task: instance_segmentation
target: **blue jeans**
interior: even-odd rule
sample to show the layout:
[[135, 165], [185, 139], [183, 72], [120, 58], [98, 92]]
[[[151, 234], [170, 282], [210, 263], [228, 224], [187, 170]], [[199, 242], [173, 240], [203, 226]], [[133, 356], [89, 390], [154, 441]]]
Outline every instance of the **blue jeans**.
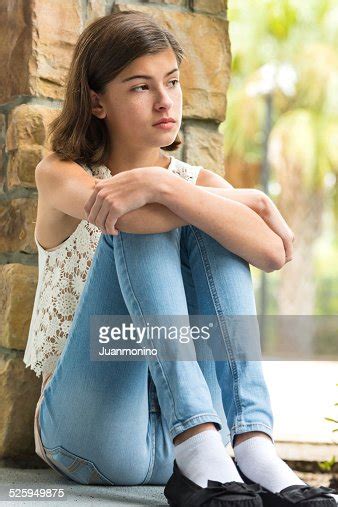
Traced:
[[[194, 226], [187, 225], [164, 233], [154, 234], [134, 234], [121, 232], [116, 236], [102, 234], [98, 243], [83, 291], [77, 306], [67, 340], [52, 377], [45, 389], [39, 420], [42, 442], [48, 457], [63, 475], [81, 484], [131, 485], [150, 484], [165, 485], [172, 473], [174, 456], [173, 438], [185, 430], [202, 423], [213, 422], [220, 431], [224, 444], [233, 443], [234, 435], [254, 430], [265, 432], [272, 438], [273, 419], [269, 396], [260, 361], [163, 361], [159, 359], [131, 361], [91, 361], [89, 351], [90, 315], [256, 315], [256, 310], [250, 268], [246, 261], [226, 249], [210, 236]], [[225, 341], [231, 358], [234, 336], [224, 329], [219, 339]]]

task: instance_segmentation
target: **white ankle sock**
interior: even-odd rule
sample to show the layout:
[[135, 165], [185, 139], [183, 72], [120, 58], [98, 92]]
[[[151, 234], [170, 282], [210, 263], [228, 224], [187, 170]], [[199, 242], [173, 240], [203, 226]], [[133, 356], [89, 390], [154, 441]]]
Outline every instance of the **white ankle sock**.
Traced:
[[289, 486], [298, 484], [306, 485], [296, 474], [278, 455], [275, 446], [271, 440], [261, 436], [254, 436], [234, 446], [234, 450], [235, 460], [244, 475], [253, 481], [260, 484], [273, 493], [278, 492]]
[[232, 481], [243, 482], [232, 459], [226, 450], [219, 431], [215, 430], [205, 430], [174, 446], [174, 453], [177, 464], [182, 474], [203, 488], [207, 487], [208, 479], [219, 481], [223, 483]]

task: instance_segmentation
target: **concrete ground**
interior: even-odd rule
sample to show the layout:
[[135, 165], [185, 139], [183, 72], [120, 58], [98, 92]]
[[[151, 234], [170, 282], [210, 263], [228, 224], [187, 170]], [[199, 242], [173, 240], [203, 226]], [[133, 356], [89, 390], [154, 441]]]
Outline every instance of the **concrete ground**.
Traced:
[[[164, 506], [168, 505], [163, 492], [164, 487], [160, 486], [133, 486], [129, 487], [115, 486], [87, 486], [74, 483], [57, 474], [57, 472], [51, 469], [24, 470], [20, 469], [7, 468], [5, 469], [0, 469], [0, 505], [4, 505], [12, 507], [20, 507], [26, 505], [30, 507], [48, 507], [52, 505], [56, 505], [59, 501], [61, 507], [72, 506], [76, 503], [96, 506], [98, 504], [109, 507], [117, 507]], [[62, 500], [34, 500], [24, 501], [20, 500], [16, 501], [8, 499], [9, 489], [14, 487], [27, 488], [62, 488], [65, 493], [65, 498]], [[310, 485], [317, 486], [328, 486], [332, 474], [321, 474], [298, 472], [299, 477]]]
[[[76, 503], [96, 506], [99, 502], [101, 506], [118, 507], [163, 506], [168, 505], [165, 497], [163, 493], [164, 486], [96, 486], [77, 484], [65, 478], [52, 469], [20, 469], [6, 468], [0, 470], [0, 505], [4, 505], [12, 507], [20, 507], [26, 505], [30, 507], [47, 507], [53, 505], [59, 505], [63, 507], [73, 506]], [[65, 499], [49, 500], [33, 500], [25, 501], [21, 500], [15, 501], [8, 498], [9, 488], [62, 488], [65, 495]]]

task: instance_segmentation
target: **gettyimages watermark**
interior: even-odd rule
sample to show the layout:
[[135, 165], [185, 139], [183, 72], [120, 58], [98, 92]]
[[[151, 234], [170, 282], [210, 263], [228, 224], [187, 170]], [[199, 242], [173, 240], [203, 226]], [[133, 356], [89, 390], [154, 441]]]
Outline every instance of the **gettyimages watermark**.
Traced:
[[271, 315], [229, 315], [225, 316], [207, 315], [145, 315], [141, 316], [119, 315], [91, 315], [90, 320], [90, 359], [95, 361], [140, 360], [194, 361], [198, 360], [231, 361], [293, 360], [297, 361], [338, 360], [338, 315], [321, 316]]

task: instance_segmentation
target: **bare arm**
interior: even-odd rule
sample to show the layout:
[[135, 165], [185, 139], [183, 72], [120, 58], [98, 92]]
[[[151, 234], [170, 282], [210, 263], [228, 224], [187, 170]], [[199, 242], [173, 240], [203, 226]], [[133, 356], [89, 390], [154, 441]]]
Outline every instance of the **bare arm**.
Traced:
[[[203, 168], [202, 167], [196, 184], [209, 192], [222, 197], [234, 200], [247, 206], [259, 215], [273, 232], [279, 236], [283, 242], [285, 254], [285, 263], [292, 260], [294, 235], [290, 228], [273, 202], [265, 193], [257, 189], [251, 188], [234, 188], [228, 181], [216, 174]], [[138, 213], [140, 209], [131, 212], [120, 217], [120, 229], [129, 232], [143, 233], [150, 232], [158, 232], [163, 232], [187, 224], [184, 220], [163, 205], [156, 203], [152, 203], [143, 207], [142, 213]], [[148, 213], [150, 224], [146, 223], [142, 220]]]
[[[225, 246], [261, 269], [268, 271], [279, 268], [281, 262], [277, 262], [278, 238], [264, 223], [256, 213], [241, 203], [231, 202], [236, 206], [235, 211], [236, 217], [232, 218], [233, 206], [229, 208], [230, 200], [210, 193], [200, 187], [191, 184], [176, 175], [171, 175], [175, 182], [175, 187], [179, 196], [184, 195], [183, 201], [188, 203], [188, 209], [179, 211], [178, 203], [171, 205], [161, 202], [151, 202], [125, 214], [117, 222], [117, 227], [123, 229], [123, 224], [128, 223], [125, 217], [136, 218], [143, 221], [138, 225], [144, 226], [145, 216], [149, 219], [153, 227], [163, 227], [162, 219], [166, 221], [165, 230], [191, 223], [202, 229], [206, 226], [207, 232]], [[52, 154], [43, 159], [37, 166], [35, 176], [38, 189], [51, 206], [62, 213], [81, 219], [87, 218], [84, 206], [93, 193], [95, 187], [96, 179], [85, 171], [81, 166], [73, 162], [60, 161], [56, 155]], [[233, 229], [228, 239], [220, 236], [229, 231], [223, 229], [220, 223], [221, 235], [217, 225], [217, 221], [235, 225], [237, 218], [241, 218], [240, 225], [242, 232]], [[208, 205], [205, 220], [206, 224], [201, 219], [201, 202]], [[222, 182], [228, 188], [229, 184], [219, 177]], [[230, 214], [226, 221], [224, 219], [229, 209]], [[198, 194], [198, 200], [194, 202], [196, 190]], [[182, 184], [184, 188], [177, 188], [177, 184]], [[223, 208], [223, 214], [218, 213]], [[226, 244], [221, 242], [227, 239]], [[163, 170], [165, 176], [169, 175]], [[194, 217], [196, 213], [197, 223]]]
[[[85, 208], [88, 213], [88, 220], [106, 229], [109, 234], [113, 234], [117, 220], [131, 210], [136, 210], [144, 204], [157, 202], [164, 205], [181, 218], [187, 223], [194, 225], [209, 234], [224, 246], [258, 268], [269, 272], [280, 268], [285, 262], [285, 254], [281, 238], [271, 230], [260, 216], [244, 204], [213, 194], [201, 186], [193, 185], [177, 175], [158, 167], [152, 167], [128, 171], [105, 181], [97, 183], [96, 188]], [[146, 194], [146, 198], [139, 198], [140, 186], [142, 186], [141, 193]]]
[[223, 246], [258, 268], [268, 272], [281, 268], [285, 262], [285, 254], [282, 239], [271, 230], [260, 216], [247, 206], [239, 202], [210, 193], [202, 187], [192, 185], [179, 177], [171, 181], [165, 179], [159, 199], [166, 206], [187, 222], [199, 228], [214, 238]]
[[[85, 211], [84, 206], [94, 191], [97, 180], [83, 169], [80, 165], [72, 161], [62, 161], [52, 152], [40, 161], [35, 170], [35, 179], [39, 192], [52, 208], [60, 211], [60, 215], [65, 214], [80, 219], [88, 219]], [[165, 232], [187, 224], [185, 221], [165, 206], [157, 202], [153, 202], [131, 211], [120, 217], [116, 223], [116, 227], [121, 231], [141, 234]], [[201, 170], [196, 184], [210, 186], [209, 190], [218, 193], [219, 189], [210, 187], [216, 184], [225, 188], [233, 188], [226, 180], [206, 170]]]
[[36, 167], [35, 172], [35, 181], [39, 193], [52, 209], [60, 211], [60, 216], [64, 215], [68, 215], [78, 219], [86, 219], [86, 214], [84, 208], [86, 202], [92, 194], [95, 188], [96, 179], [88, 173], [78, 164], [72, 161], [60, 161], [54, 153], [52, 153], [41, 160]]
[[[147, 204], [141, 208], [129, 212], [119, 218], [116, 223], [116, 228], [124, 232], [138, 233], [141, 234], [166, 232], [175, 228], [187, 225], [185, 221], [165, 206], [157, 202]], [[245, 194], [240, 193], [240, 189], [236, 189], [226, 180], [220, 176], [208, 170], [202, 168], [199, 173], [196, 185], [200, 186], [212, 193], [235, 200], [248, 206], [259, 214], [263, 211], [263, 200], [255, 189], [247, 189], [252, 191]]]
[[[60, 216], [64, 215], [68, 215], [78, 219], [87, 219], [87, 214], [85, 211], [84, 206], [92, 195], [96, 185], [97, 179], [87, 172], [78, 163], [71, 161], [62, 161], [52, 152], [42, 159], [36, 167], [35, 172], [35, 180], [39, 193], [52, 209], [60, 211]], [[165, 206], [155, 202], [147, 204], [129, 212], [119, 218], [116, 223], [117, 228], [125, 232], [140, 233], [154, 233], [165, 232], [185, 224], [183, 220]]]
[[[87, 219], [87, 214], [84, 209], [86, 203], [93, 193], [97, 179], [87, 172], [78, 164], [72, 161], [62, 161], [52, 152], [39, 162], [35, 171], [35, 180], [39, 192], [54, 210], [60, 211], [60, 217], [64, 214], [79, 219]], [[141, 234], [165, 232], [187, 224], [185, 221], [163, 205], [156, 202], [152, 202], [126, 213], [117, 220], [116, 227], [121, 231]], [[204, 180], [199, 176], [197, 184], [212, 184], [204, 175]], [[205, 173], [213, 174], [206, 169]], [[223, 183], [223, 179], [218, 177]]]

